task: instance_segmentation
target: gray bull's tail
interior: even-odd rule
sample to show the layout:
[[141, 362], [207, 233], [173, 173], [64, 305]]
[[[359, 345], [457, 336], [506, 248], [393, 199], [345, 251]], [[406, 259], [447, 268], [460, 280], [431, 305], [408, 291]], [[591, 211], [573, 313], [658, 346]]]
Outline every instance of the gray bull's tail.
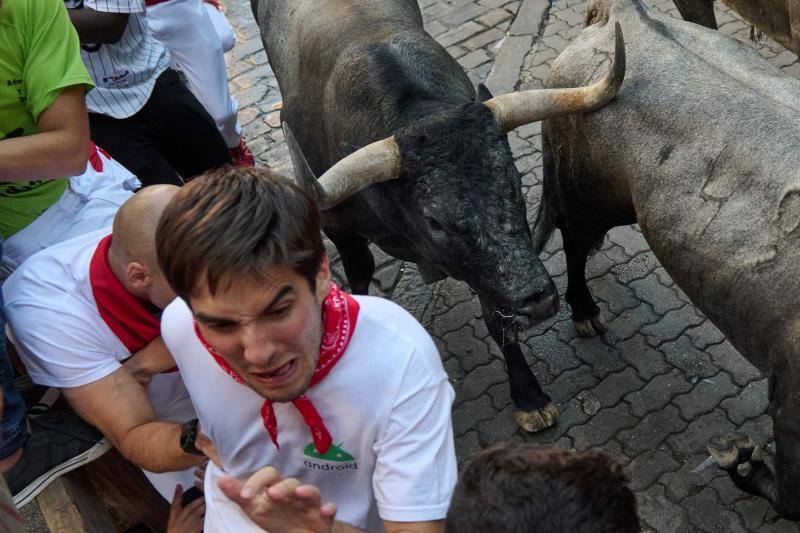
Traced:
[[547, 199], [547, 195], [543, 192], [539, 204], [536, 218], [533, 230], [533, 244], [537, 254], [541, 254], [545, 246], [550, 239], [556, 227], [554, 214], [550, 208]]
[[553, 209], [553, 200], [550, 196], [549, 188], [547, 184], [558, 177], [555, 176], [555, 166], [554, 155], [550, 146], [546, 135], [542, 135], [543, 174], [542, 188], [535, 222], [533, 228], [533, 244], [537, 254], [541, 254], [545, 246], [550, 239], [556, 227], [556, 214]]

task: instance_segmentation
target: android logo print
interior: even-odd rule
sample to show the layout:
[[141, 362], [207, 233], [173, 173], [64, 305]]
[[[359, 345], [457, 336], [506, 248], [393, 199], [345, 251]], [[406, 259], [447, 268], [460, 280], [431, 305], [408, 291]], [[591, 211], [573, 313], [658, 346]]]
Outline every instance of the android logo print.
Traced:
[[304, 455], [313, 458], [336, 462], [348, 462], [356, 460], [352, 455], [342, 449], [341, 448], [342, 443], [335, 445], [331, 445], [328, 451], [324, 454], [320, 454], [316, 449], [313, 442], [307, 445], [304, 450]]

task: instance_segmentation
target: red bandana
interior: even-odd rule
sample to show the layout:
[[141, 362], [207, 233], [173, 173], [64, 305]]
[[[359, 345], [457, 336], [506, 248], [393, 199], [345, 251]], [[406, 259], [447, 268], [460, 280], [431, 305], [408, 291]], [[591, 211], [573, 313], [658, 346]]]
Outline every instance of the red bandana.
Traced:
[[106, 324], [132, 354], [142, 349], [160, 335], [160, 321], [155, 317], [132, 295], [125, 288], [112, 271], [108, 259], [108, 254], [112, 239], [112, 235], [108, 235], [100, 241], [91, 260], [90, 267], [90, 282], [99, 313]]
[[[343, 291], [335, 284], [331, 283], [329, 293], [322, 302], [323, 326], [323, 334], [318, 362], [309, 387], [318, 383], [328, 374], [344, 353], [355, 330], [359, 309], [357, 301]], [[332, 438], [321, 417], [305, 394], [291, 401], [299, 411], [310, 430], [317, 452], [326, 454], [332, 443]], [[265, 400], [261, 410], [262, 421], [273, 443], [279, 449], [277, 422], [271, 400]], [[205, 341], [195, 321], [194, 327], [196, 335], [220, 367], [238, 383], [246, 384], [234, 369]]]

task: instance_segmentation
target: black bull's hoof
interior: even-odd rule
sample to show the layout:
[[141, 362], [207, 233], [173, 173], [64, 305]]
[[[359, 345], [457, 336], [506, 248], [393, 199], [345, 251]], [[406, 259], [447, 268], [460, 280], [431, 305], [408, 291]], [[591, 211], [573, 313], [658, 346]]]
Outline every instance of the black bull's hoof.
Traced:
[[516, 410], [514, 414], [515, 419], [520, 427], [527, 432], [537, 432], [545, 429], [553, 425], [557, 422], [559, 414], [558, 410], [552, 402], [541, 408], [529, 411]]

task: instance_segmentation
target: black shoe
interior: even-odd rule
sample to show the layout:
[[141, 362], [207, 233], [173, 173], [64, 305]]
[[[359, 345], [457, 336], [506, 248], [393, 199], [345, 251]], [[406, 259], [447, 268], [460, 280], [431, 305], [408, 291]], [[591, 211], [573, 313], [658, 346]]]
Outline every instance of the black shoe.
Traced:
[[96, 459], [112, 447], [98, 430], [88, 424], [75, 414], [70, 412], [49, 410], [45, 413], [29, 418], [31, 426], [31, 433], [18, 462], [4, 475], [13, 496], [13, 501], [17, 508], [21, 508], [34, 498], [50, 483], [61, 475], [75, 469]]

